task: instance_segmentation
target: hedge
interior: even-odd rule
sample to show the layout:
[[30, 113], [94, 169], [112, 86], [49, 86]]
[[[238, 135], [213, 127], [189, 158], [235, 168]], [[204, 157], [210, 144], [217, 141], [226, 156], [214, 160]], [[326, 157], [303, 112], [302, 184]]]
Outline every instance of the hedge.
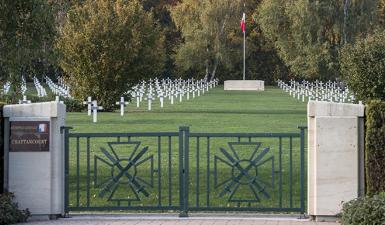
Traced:
[[363, 101], [380, 99], [384, 101], [385, 99], [385, 30], [383, 31], [377, 31], [363, 39], [359, 40], [353, 45], [346, 45], [341, 51], [341, 74], [346, 81], [349, 87], [356, 95], [357, 99]]
[[381, 192], [385, 192], [385, 127], [385, 102], [378, 100], [372, 100], [367, 103], [366, 112], [366, 124], [365, 151], [365, 155], [366, 183], [366, 190], [367, 194], [372, 195], [377, 194]]

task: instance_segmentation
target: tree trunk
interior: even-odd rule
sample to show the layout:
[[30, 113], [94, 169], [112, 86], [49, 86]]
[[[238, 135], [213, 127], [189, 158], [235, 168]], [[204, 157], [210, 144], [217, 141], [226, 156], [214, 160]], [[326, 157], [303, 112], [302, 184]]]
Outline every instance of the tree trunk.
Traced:
[[[215, 58], [214, 66], [213, 67], [213, 71], [212, 69], [210, 80], [213, 80], [215, 78], [216, 72], [219, 62], [218, 54]], [[223, 35], [226, 24], [226, 21], [228, 16], [226, 15], [223, 22], [220, 32], [218, 35], [218, 41], [220, 40], [220, 36], [222, 36]], [[220, 47], [219, 43], [218, 42], [218, 51]]]

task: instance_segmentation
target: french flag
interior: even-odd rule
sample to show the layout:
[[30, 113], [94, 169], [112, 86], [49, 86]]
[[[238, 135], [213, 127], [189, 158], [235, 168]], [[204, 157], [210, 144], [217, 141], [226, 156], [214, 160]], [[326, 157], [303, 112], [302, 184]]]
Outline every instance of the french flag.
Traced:
[[242, 17], [240, 25], [243, 33], [245, 33], [246, 26], [245, 21], [245, 13], [243, 13], [243, 17]]
[[47, 133], [48, 131], [48, 124], [39, 124], [38, 127], [38, 132], [41, 133]]

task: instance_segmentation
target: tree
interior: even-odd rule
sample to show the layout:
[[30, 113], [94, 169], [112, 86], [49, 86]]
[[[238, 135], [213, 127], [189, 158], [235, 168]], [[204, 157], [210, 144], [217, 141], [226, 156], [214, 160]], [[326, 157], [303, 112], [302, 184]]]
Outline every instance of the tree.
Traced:
[[87, 0], [82, 4], [74, 6], [69, 12], [60, 37], [57, 41], [57, 47], [60, 54], [60, 65], [67, 74], [67, 81], [71, 87], [73, 96], [79, 99], [84, 99], [88, 96], [95, 97], [106, 110], [112, 110], [117, 99], [128, 91], [130, 86], [142, 79], [157, 75], [162, 71], [164, 63], [163, 37], [158, 26], [151, 13], [144, 11], [142, 5], [136, 0], [127, 1], [123, 0], [108, 1], [100, 0]]
[[283, 61], [297, 77], [328, 79], [339, 77], [340, 73], [339, 68], [339, 51], [342, 46], [347, 43], [354, 43], [356, 39], [366, 35], [371, 29], [374, 23], [377, 4], [377, 0], [368, 0], [364, 1], [352, 0], [337, 1], [331, 0], [322, 1], [316, 0], [273, 0], [269, 1], [264, 1], [256, 11], [255, 17], [261, 27], [263, 32], [273, 43]]
[[358, 41], [353, 45], [346, 45], [341, 52], [341, 65], [343, 78], [347, 81], [347, 83], [354, 92], [358, 100], [365, 101], [379, 99], [385, 101], [385, 30], [376, 32], [372, 35], [369, 35], [364, 39]]
[[278, 56], [272, 44], [265, 38], [260, 29], [251, 16], [255, 8], [260, 4], [261, 0], [246, 0], [242, 1], [238, 0], [234, 1], [228, 0], [205, 0], [199, 1], [185, 0], [171, 8], [171, 14], [175, 23], [180, 30], [182, 35], [182, 42], [176, 50], [175, 59], [178, 67], [180, 71], [186, 73], [190, 76], [206, 77], [211, 78], [217, 77], [222, 80], [231, 79], [238, 79], [242, 78], [243, 64], [243, 36], [240, 26], [240, 20], [242, 16], [242, 12], [246, 12], [246, 79], [263, 79], [266, 83], [271, 84], [275, 78], [283, 78], [288, 72], [286, 67]]
[[52, 6], [45, 0], [31, 0], [27, 1], [21, 0], [3, 0], [0, 3], [0, 67], [1, 86], [6, 79], [11, 81], [14, 94], [18, 93], [19, 82], [21, 75], [26, 75], [34, 73], [34, 64], [39, 63], [46, 62], [53, 58], [52, 46], [56, 33], [54, 23]]
[[[213, 79], [215, 77], [218, 66], [221, 62], [229, 61], [229, 54], [231, 50], [228, 46], [229, 42], [228, 35], [235, 27], [239, 27], [240, 14], [240, 1], [228, 0], [207, 0], [201, 1], [189, 0], [185, 0], [171, 9], [171, 13], [173, 20], [182, 33], [183, 42], [178, 48], [175, 58], [178, 66], [184, 71], [194, 70], [198, 72], [206, 71], [206, 77]], [[223, 65], [227, 65], [225, 62]], [[227, 64], [230, 66], [233, 64]]]

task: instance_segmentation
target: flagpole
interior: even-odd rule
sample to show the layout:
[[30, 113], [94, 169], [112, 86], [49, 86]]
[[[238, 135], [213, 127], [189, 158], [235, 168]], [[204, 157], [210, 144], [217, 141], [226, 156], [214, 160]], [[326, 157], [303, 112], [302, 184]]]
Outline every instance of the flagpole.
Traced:
[[246, 67], [245, 61], [245, 57], [246, 43], [246, 38], [245, 40], [246, 32], [246, 28], [244, 33], [243, 31], [244, 37], [244, 41], [243, 56], [243, 80], [245, 80], [245, 65]]

